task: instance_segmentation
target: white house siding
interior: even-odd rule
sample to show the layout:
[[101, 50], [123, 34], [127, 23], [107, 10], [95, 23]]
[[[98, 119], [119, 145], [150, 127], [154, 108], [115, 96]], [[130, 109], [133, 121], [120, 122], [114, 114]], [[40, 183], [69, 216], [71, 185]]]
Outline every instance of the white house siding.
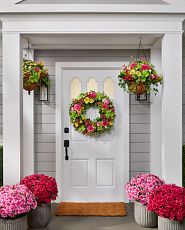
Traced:
[[[72, 50], [74, 51], [66, 50], [35, 50], [35, 59], [44, 62], [49, 70], [49, 74], [51, 79], [50, 95], [50, 99], [49, 103], [41, 103], [38, 99], [37, 95], [35, 95], [35, 172], [40, 173], [44, 173], [55, 176], [55, 62], [96, 61], [111, 61], [113, 62], [118, 61], [120, 62], [129, 61], [131, 56], [136, 56], [136, 51], [132, 50], [115, 51], [95, 50]], [[130, 101], [130, 169], [130, 176], [143, 172], [150, 172], [150, 104], [143, 104], [136, 102], [134, 96], [130, 96]]]
[[0, 32], [0, 145], [2, 144], [3, 140], [3, 119], [2, 114], [3, 116], [2, 103], [2, 37]]

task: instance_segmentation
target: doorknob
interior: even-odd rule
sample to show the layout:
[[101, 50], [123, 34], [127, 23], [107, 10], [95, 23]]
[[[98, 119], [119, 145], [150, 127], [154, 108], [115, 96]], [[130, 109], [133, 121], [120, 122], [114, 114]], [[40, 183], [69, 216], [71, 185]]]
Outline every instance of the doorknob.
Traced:
[[69, 140], [64, 140], [65, 156], [65, 160], [69, 160], [68, 151], [69, 144]]

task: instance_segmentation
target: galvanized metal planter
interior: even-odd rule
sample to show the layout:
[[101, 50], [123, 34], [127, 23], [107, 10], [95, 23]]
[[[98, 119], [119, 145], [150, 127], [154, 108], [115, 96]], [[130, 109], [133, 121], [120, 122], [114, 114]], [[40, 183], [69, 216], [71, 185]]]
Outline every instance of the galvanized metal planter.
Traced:
[[24, 216], [24, 217], [13, 220], [8, 220], [0, 219], [0, 230], [27, 230], [27, 216]]
[[51, 216], [51, 204], [47, 204], [43, 203], [43, 204], [38, 205], [36, 209], [35, 210], [31, 210], [29, 214], [28, 215], [28, 226], [31, 228], [42, 228], [47, 226], [50, 220]]
[[166, 218], [158, 217], [158, 226], [159, 230], [184, 230], [185, 228], [185, 221], [182, 223], [177, 221], [173, 221]]
[[147, 210], [147, 207], [142, 204], [138, 202], [135, 202], [134, 209], [134, 214], [136, 223], [141, 226], [147, 228], [151, 228], [156, 227], [158, 223], [158, 219], [157, 215], [153, 212]]

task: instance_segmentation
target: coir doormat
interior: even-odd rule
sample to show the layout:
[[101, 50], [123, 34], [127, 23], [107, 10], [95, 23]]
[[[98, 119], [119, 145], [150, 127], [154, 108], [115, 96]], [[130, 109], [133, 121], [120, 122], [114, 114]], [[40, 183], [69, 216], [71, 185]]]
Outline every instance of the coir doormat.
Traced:
[[85, 203], [65, 202], [61, 202], [58, 207], [56, 213], [57, 216], [102, 216], [106, 217], [110, 216], [111, 217], [122, 216], [126, 216], [126, 207], [125, 203], [121, 202], [101, 203]]

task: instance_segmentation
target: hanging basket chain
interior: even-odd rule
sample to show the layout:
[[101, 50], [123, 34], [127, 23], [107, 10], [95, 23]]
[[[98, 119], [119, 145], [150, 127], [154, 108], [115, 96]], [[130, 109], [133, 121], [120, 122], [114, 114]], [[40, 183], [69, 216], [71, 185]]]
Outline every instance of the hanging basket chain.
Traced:
[[139, 36], [139, 41], [140, 39], [139, 43], [137, 55], [137, 59], [140, 59], [140, 56], [142, 53], [143, 52], [144, 57], [147, 62], [148, 62], [144, 48], [142, 44], [142, 39], [144, 38], [140, 37]]

